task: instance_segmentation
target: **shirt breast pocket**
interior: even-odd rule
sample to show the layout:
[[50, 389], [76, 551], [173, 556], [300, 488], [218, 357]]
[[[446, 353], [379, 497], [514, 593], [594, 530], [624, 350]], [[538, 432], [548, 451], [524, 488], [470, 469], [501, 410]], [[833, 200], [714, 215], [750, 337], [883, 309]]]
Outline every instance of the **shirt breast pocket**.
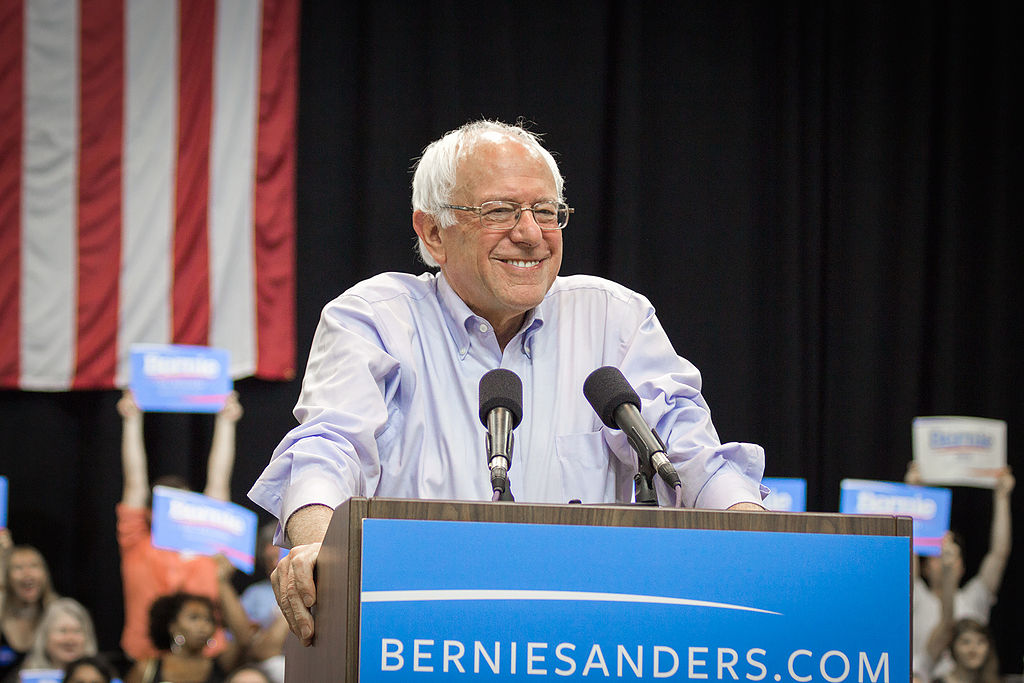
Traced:
[[605, 443], [600, 431], [556, 436], [556, 453], [561, 471], [565, 501], [579, 500], [585, 503], [611, 502], [615, 500], [615, 475], [612, 463], [613, 456]]

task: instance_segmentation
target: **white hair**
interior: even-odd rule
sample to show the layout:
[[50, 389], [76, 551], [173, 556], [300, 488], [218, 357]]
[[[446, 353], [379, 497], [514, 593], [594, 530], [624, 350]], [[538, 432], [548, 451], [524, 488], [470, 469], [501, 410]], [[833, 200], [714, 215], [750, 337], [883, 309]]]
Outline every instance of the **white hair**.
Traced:
[[[490, 120], [481, 120], [468, 123], [446, 134], [426, 147], [416, 164], [412, 184], [412, 207], [414, 211], [422, 211], [431, 215], [442, 229], [449, 227], [456, 222], [453, 211], [443, 206], [451, 202], [456, 183], [457, 164], [471, 154], [478, 142], [489, 136], [499, 135], [519, 142], [538, 155], [547, 163], [555, 181], [558, 201], [564, 201], [563, 194], [564, 179], [553, 156], [541, 143], [539, 135], [527, 130], [520, 125], [512, 125]], [[436, 268], [440, 265], [433, 259], [422, 240], [418, 239], [418, 255], [428, 266]]]
[[41, 669], [64, 668], [52, 660], [47, 649], [48, 640], [58, 618], [64, 615], [68, 615], [75, 619], [81, 626], [85, 641], [84, 645], [83, 656], [97, 655], [97, 644], [93, 624], [88, 612], [84, 606], [72, 598], [63, 597], [54, 600], [45, 608], [36, 632], [33, 644], [24, 661], [24, 669]]

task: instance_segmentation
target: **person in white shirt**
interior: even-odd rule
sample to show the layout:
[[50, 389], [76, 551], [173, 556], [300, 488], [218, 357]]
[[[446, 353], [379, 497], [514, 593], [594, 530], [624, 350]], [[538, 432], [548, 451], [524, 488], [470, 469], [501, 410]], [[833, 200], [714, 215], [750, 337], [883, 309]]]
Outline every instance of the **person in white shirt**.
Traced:
[[590, 276], [559, 277], [565, 227], [573, 210], [564, 202], [562, 177], [553, 158], [536, 136], [520, 127], [480, 120], [449, 133], [426, 148], [414, 172], [412, 221], [425, 263], [441, 271], [417, 276], [386, 272], [357, 285], [325, 307], [314, 341], [295, 414], [301, 424], [286, 435], [249, 497], [281, 520], [276, 542], [294, 547], [274, 572], [274, 588], [289, 624], [305, 645], [312, 643], [313, 568], [334, 507], [354, 495], [489, 501], [492, 492], [482, 451], [477, 399], [479, 378], [494, 367], [511, 370], [523, 379], [523, 420], [516, 432], [516, 461], [509, 473], [516, 500], [523, 502], [629, 502], [637, 460], [622, 432], [605, 427], [581, 394], [588, 373], [608, 364], [619, 368], [641, 397], [643, 418], [665, 439], [667, 454], [681, 477], [679, 501], [689, 507], [762, 510], [764, 451], [752, 443], [722, 443], [712, 424], [697, 368], [676, 354], [649, 301], [621, 285]]
[[[960, 619], [971, 618], [983, 624], [987, 624], [1002, 581], [1012, 545], [1012, 529], [1010, 505], [1015, 479], [1008, 466], [999, 475], [993, 493], [993, 504], [989, 546], [976, 575], [961, 585], [965, 572], [960, 545], [951, 533], [944, 538], [941, 555], [914, 559], [913, 626], [913, 670], [923, 681], [941, 677], [952, 671], [952, 662], [948, 653], [954, 623]], [[915, 464], [911, 462], [905, 481], [914, 485], [922, 483]]]

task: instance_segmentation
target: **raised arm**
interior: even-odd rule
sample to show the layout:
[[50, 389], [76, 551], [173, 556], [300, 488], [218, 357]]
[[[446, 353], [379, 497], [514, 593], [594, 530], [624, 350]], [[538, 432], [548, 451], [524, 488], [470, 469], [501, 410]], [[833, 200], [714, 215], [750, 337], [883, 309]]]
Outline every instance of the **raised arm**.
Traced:
[[993, 513], [989, 548], [981, 563], [979, 575], [985, 585], [994, 596], [998, 592], [1010, 553], [1012, 544], [1012, 529], [1010, 503], [1010, 497], [1016, 481], [1008, 466], [999, 476], [993, 494]]
[[[922, 484], [919, 467], [916, 461], [910, 460], [904, 479], [905, 483], [916, 486]], [[920, 577], [920, 561], [917, 553], [912, 553], [912, 575], [915, 580]]]
[[954, 621], [954, 598], [963, 574], [963, 566], [960, 547], [953, 539], [951, 534], [947, 533], [943, 540], [941, 555], [941, 571], [938, 589], [941, 609], [939, 622], [929, 635], [926, 647], [930, 661], [937, 662], [945, 649], [949, 646], [952, 636]]
[[122, 418], [122, 444], [121, 451], [123, 482], [122, 503], [133, 508], [144, 508], [147, 504], [149, 493], [147, 462], [143, 434], [143, 414], [134, 400], [130, 390], [125, 390], [117, 405], [117, 409]]
[[6, 591], [6, 579], [10, 556], [13, 548], [13, 540], [9, 529], [5, 527], [0, 527], [0, 614], [3, 614]]
[[228, 501], [231, 497], [230, 487], [236, 448], [236, 424], [243, 414], [243, 410], [238, 399], [238, 393], [233, 391], [227, 396], [224, 406], [216, 415], [210, 453], [208, 458], [206, 487], [204, 491], [205, 495], [221, 500]]
[[248, 649], [251, 636], [249, 622], [243, 607], [231, 581], [235, 568], [225, 556], [219, 554], [216, 558], [218, 566], [218, 600], [225, 627], [230, 633], [232, 637], [228, 640], [228, 647], [217, 657], [221, 667], [228, 671], [240, 664]]
[[285, 641], [289, 630], [289, 626], [282, 612], [271, 625], [256, 632], [252, 637], [249, 652], [251, 658], [256, 661], [262, 661], [282, 653]]

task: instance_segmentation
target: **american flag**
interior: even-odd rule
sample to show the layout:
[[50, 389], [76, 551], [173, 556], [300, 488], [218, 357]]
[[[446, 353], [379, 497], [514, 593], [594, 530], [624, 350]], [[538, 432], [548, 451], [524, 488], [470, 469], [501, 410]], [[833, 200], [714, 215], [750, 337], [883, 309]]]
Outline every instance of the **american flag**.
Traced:
[[294, 375], [295, 122], [297, 86], [299, 0], [0, 0], [0, 387], [55, 391], [123, 386], [128, 382], [129, 346], [136, 342], [208, 345], [229, 350], [232, 376], [286, 379]]

